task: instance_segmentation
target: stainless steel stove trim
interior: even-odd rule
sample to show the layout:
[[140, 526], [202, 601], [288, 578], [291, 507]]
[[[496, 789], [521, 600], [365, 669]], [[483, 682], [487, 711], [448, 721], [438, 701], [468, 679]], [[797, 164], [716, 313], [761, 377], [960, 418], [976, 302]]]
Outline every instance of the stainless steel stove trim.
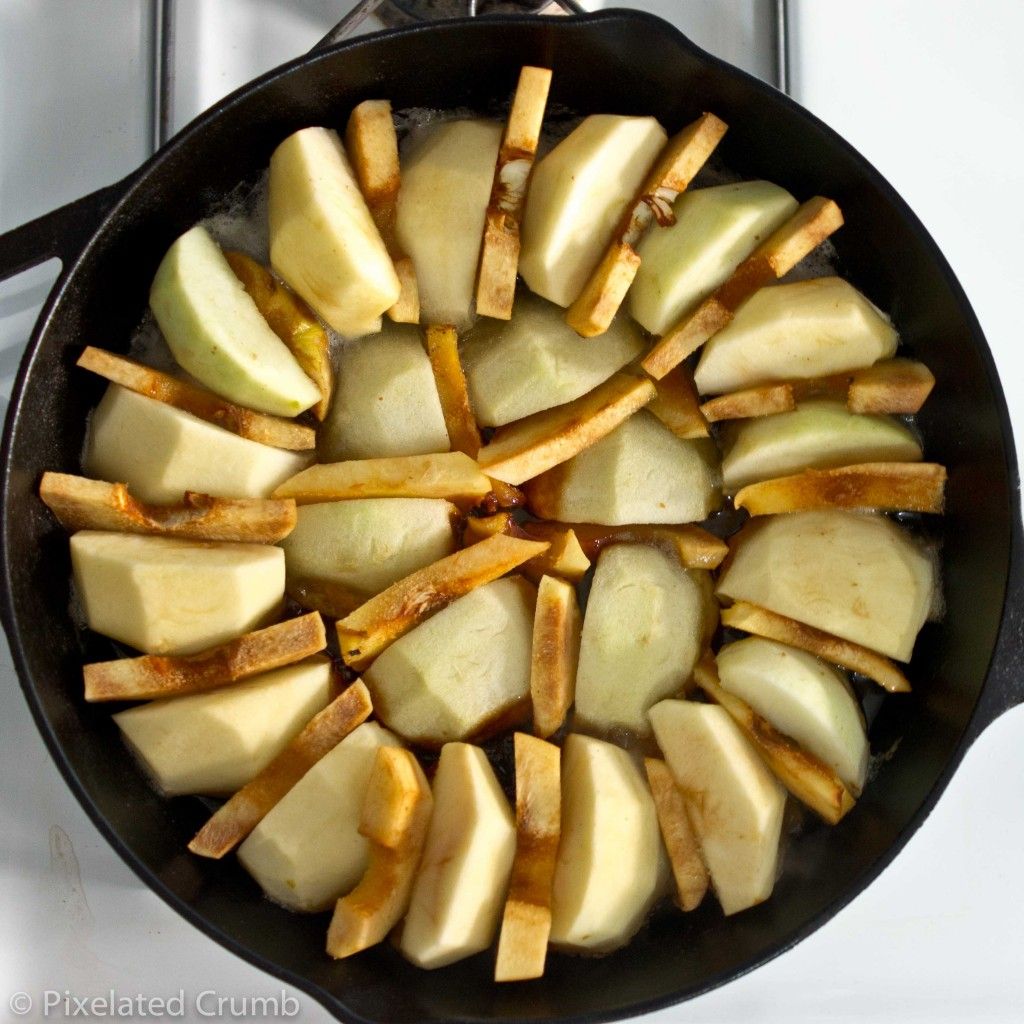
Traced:
[[150, 127], [151, 151], [157, 151], [172, 136], [175, 63], [174, 31], [175, 19], [174, 0], [152, 0], [151, 106]]

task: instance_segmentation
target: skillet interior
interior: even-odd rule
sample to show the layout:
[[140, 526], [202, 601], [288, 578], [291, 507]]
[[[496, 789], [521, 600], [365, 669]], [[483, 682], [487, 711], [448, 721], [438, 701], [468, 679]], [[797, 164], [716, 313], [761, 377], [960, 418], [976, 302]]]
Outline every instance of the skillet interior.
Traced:
[[[1005, 407], [987, 347], [959, 287], [925, 231], [880, 177], [837, 137], [781, 95], [694, 49], [673, 29], [649, 15], [614, 12], [581, 19], [503, 19], [450, 23], [351, 44], [295, 63], [247, 88], [198, 121], [148, 164], [80, 260], [40, 323], [20, 390], [12, 400], [3, 493], [6, 612], [12, 647], [33, 710], [59, 765], [92, 817], [142, 878], [197, 925], [236, 952], [309, 991], [345, 1018], [383, 1021], [603, 1019], [650, 1009], [696, 994], [763, 962], [818, 926], [874, 876], [913, 832], [949, 776], [989, 666], [1004, 601], [1012, 511]], [[949, 467], [948, 514], [943, 524], [946, 620], [923, 631], [911, 670], [915, 696], [886, 701], [871, 730], [876, 752], [901, 743], [850, 816], [836, 829], [812, 828], [787, 853], [784, 873], [770, 902], [727, 921], [709, 901], [697, 914], [661, 914], [627, 948], [601, 961], [552, 956], [544, 980], [500, 989], [491, 983], [491, 958], [485, 954], [431, 975], [413, 968], [387, 947], [335, 965], [324, 956], [325, 919], [299, 917], [270, 905], [232, 859], [220, 864], [197, 861], [184, 847], [206, 815], [198, 800], [157, 798], [123, 749], [107, 708], [90, 708], [81, 701], [82, 647], [68, 615], [70, 569], [65, 538], [33, 495], [42, 470], [77, 471], [86, 414], [99, 398], [103, 384], [71, 367], [86, 343], [123, 351], [144, 309], [149, 282], [167, 246], [239, 182], [257, 176], [284, 135], [308, 124], [342, 126], [353, 104], [384, 95], [396, 106], [482, 107], [509, 94], [522, 62], [554, 66], [553, 101], [584, 112], [652, 113], [672, 132], [708, 108], [732, 125], [720, 149], [724, 162], [743, 175], [774, 180], [802, 198], [818, 193], [837, 199], [849, 225], [834, 238], [844, 273], [878, 305], [891, 312], [907, 344], [931, 366], [939, 384], [919, 418], [929, 456]], [[88, 659], [107, 657], [107, 647], [91, 639]]]

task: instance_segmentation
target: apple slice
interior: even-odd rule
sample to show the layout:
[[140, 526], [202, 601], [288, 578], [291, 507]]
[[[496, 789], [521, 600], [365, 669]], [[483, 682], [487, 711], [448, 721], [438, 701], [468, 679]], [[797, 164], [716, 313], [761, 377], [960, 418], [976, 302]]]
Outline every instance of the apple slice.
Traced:
[[520, 247], [520, 220], [540, 135], [552, 74], [550, 69], [524, 65], [521, 70], [499, 151], [486, 218], [477, 284], [476, 303], [478, 315], [508, 320], [512, 314]]
[[113, 484], [72, 475], [45, 472], [40, 484], [39, 495], [64, 528], [72, 532], [84, 529], [150, 534], [194, 540], [273, 543], [286, 537], [294, 527], [297, 519], [295, 503], [289, 500], [225, 499], [186, 491], [182, 502], [174, 505], [147, 505], [134, 499], [124, 484]]
[[675, 223], [661, 230], [649, 233], [636, 249], [641, 262], [630, 294], [630, 312], [634, 319], [653, 334], [661, 334], [720, 286], [751, 251], [794, 213], [798, 204], [788, 191], [767, 181], [748, 181], [688, 191], [678, 198], [673, 207]]
[[761, 288], [739, 307], [732, 321], [704, 346], [694, 377], [701, 394], [717, 394], [741, 390], [766, 382], [822, 377], [862, 368], [894, 355], [899, 337], [888, 319], [846, 280], [832, 276]]
[[749, 638], [724, 645], [717, 654], [717, 668], [722, 688], [746, 702], [755, 712], [802, 747], [829, 765], [856, 796], [862, 790], [866, 776], [869, 752], [863, 714], [843, 675], [807, 652], [759, 637]]
[[134, 361], [87, 345], [75, 364], [140, 395], [168, 405], [246, 439], [274, 447], [298, 451], [313, 450], [316, 446], [316, 433], [312, 428], [281, 417], [269, 416], [231, 403], [214, 393]]
[[751, 516], [835, 508], [856, 510], [903, 511], [938, 514], [943, 512], [946, 471], [943, 466], [932, 463], [867, 463], [824, 470], [810, 469], [798, 474], [767, 480], [741, 488], [734, 497], [735, 507], [746, 509]]
[[583, 626], [575, 693], [577, 729], [607, 733], [620, 728], [642, 736], [650, 732], [647, 712], [651, 706], [664, 697], [680, 693], [688, 683], [695, 664], [714, 627], [710, 581], [706, 575], [683, 569], [675, 558], [647, 545], [619, 544], [601, 552], [593, 579]]
[[413, 498], [372, 498], [301, 505], [296, 528], [282, 544], [285, 554], [287, 576], [290, 581], [317, 581], [337, 584], [359, 601], [364, 601], [412, 573], [451, 554], [457, 548], [453, 527], [454, 507], [444, 500]]
[[536, 590], [520, 576], [491, 582], [462, 597], [395, 642], [363, 673], [371, 693], [378, 718], [397, 733], [418, 745], [436, 748], [449, 741], [481, 738], [528, 716], [531, 674], [531, 640], [535, 614]]
[[513, 484], [520, 484], [570, 459], [606, 436], [655, 396], [652, 382], [619, 372], [587, 394], [570, 403], [540, 412], [497, 430], [488, 445], [480, 450], [478, 461], [488, 475]]
[[702, 902], [709, 886], [709, 875], [701, 854], [699, 842], [689, 820], [685, 799], [667, 765], [661, 759], [645, 758], [644, 763], [649, 786], [654, 800], [662, 836], [669, 858], [676, 886], [677, 903], [684, 912], [693, 911]]
[[470, 401], [465, 374], [459, 357], [457, 332], [449, 325], [441, 326], [431, 325], [426, 328], [426, 345], [452, 450], [462, 452], [471, 458], [476, 458], [482, 443], [479, 430]]
[[329, 407], [333, 388], [333, 373], [329, 340], [325, 330], [307, 304], [286, 286], [279, 282], [267, 268], [244, 253], [237, 251], [226, 251], [224, 255], [229, 265], [273, 331], [286, 345], [300, 366], [317, 388], [321, 397], [312, 410], [318, 420], [323, 420]]
[[691, 371], [686, 364], [681, 364], [656, 383], [656, 397], [646, 408], [677, 436], [682, 439], [696, 439], [710, 436], [707, 421], [702, 411]]
[[709, 439], [681, 440], [648, 411], [642, 409], [582, 453], [529, 481], [526, 489], [529, 510], [541, 518], [609, 525], [644, 524], [674, 524], [703, 520], [720, 505], [717, 462], [714, 446]]
[[400, 283], [400, 296], [386, 312], [395, 323], [419, 323], [419, 296], [413, 261], [401, 250], [395, 231], [398, 198], [401, 182], [397, 135], [390, 103], [386, 100], [366, 100], [355, 107], [350, 115], [346, 131], [346, 145], [360, 188], [393, 264]]
[[790, 793], [820, 816], [827, 824], [836, 825], [855, 805], [855, 795], [828, 764], [802, 747], [793, 739], [777, 729], [743, 700], [720, 686], [713, 660], [710, 656], [697, 666], [695, 677], [703, 691], [726, 711], [752, 744], [769, 768]]
[[502, 922], [495, 966], [495, 982], [533, 979], [543, 976], [551, 924], [552, 885], [559, 847], [561, 808], [560, 751], [558, 747], [522, 733], [514, 736], [516, 791], [516, 849]]
[[85, 699], [90, 702], [163, 698], [203, 692], [221, 687], [304, 659], [323, 650], [327, 645], [323, 622], [319, 614], [312, 613], [252, 632], [194, 655], [174, 657], [150, 655], [84, 665]]
[[701, 404], [699, 409], [707, 422], [713, 422], [770, 416], [793, 411], [796, 407], [793, 385], [787, 383], [771, 385], [763, 385], [722, 395]]
[[785, 793], [728, 713], [719, 706], [679, 700], [665, 700], [651, 708], [650, 718], [659, 746], [685, 798], [691, 822], [699, 838], [702, 854], [724, 914], [732, 915], [769, 898], [776, 878]]
[[463, 357], [473, 408], [484, 426], [501, 426], [533, 414], [578, 399], [642, 354], [646, 346], [639, 329], [625, 316], [618, 318], [607, 332], [585, 344], [565, 321], [561, 308], [524, 291], [517, 297], [510, 322], [481, 320], [464, 340]]
[[442, 967], [488, 948], [495, 937], [515, 854], [515, 828], [510, 808], [482, 749], [462, 743], [447, 743], [442, 750], [433, 784], [434, 807], [422, 860], [413, 888], [410, 907], [401, 930], [398, 949], [411, 962], [424, 969]]
[[279, 611], [284, 594], [285, 556], [279, 548], [266, 545], [194, 542], [167, 538], [98, 531], [80, 531], [69, 540], [76, 590], [89, 628], [149, 654], [191, 655], [264, 624]]
[[548, 543], [498, 535], [457, 552], [405, 577], [337, 623], [341, 654], [347, 665], [357, 670], [365, 668], [380, 652], [433, 614], [476, 588], [491, 582], [547, 549]]
[[349, 343], [341, 349], [334, 402], [320, 434], [318, 450], [322, 462], [429, 454], [450, 451], [449, 438], [430, 363], [417, 328], [388, 323], [379, 334]]
[[840, 511], [814, 511], [754, 520], [733, 539], [730, 559], [717, 584], [718, 597], [751, 603], [908, 663], [918, 632], [930, 614], [937, 583], [934, 560], [924, 547], [896, 524], [885, 517]]
[[111, 482], [124, 482], [141, 501], [156, 504], [170, 504], [182, 501], [186, 492], [214, 493], [224, 498], [267, 498], [277, 486], [309, 464], [308, 456], [247, 440], [178, 409], [112, 384], [93, 413], [82, 468], [92, 477]]
[[728, 547], [724, 541], [698, 526], [688, 524], [671, 526], [632, 525], [618, 527], [579, 523], [523, 521], [519, 527], [527, 536], [542, 540], [552, 540], [568, 529], [572, 530], [586, 556], [593, 559], [607, 546], [620, 543], [650, 544], [676, 557], [685, 569], [716, 569], [728, 553]]
[[238, 849], [238, 860], [272, 900], [291, 910], [309, 912], [325, 911], [357, 884], [369, 863], [369, 842], [359, 831], [363, 803], [379, 749], [401, 747], [399, 739], [371, 720], [357, 726], [318, 761], [285, 794], [259, 822]]
[[277, 498], [293, 498], [299, 505], [332, 501], [372, 498], [445, 498], [455, 502], [474, 503], [485, 498], [491, 492], [492, 483], [480, 470], [476, 463], [462, 452], [416, 455], [315, 464], [279, 486], [274, 493]]
[[895, 693], [910, 692], [911, 686], [905, 675], [891, 660], [868, 649], [771, 611], [743, 601], [738, 601], [721, 612], [722, 625], [781, 642], [808, 652], [824, 660], [872, 679], [888, 691]]
[[749, 484], [794, 473], [804, 469], [822, 469], [870, 462], [918, 462], [923, 457], [920, 443], [911, 431], [899, 421], [888, 417], [853, 414], [842, 403], [829, 399], [812, 399], [801, 404], [795, 411], [746, 421], [735, 425], [728, 432], [722, 464], [723, 481], [727, 490], [734, 491]]
[[250, 781], [216, 811], [189, 844], [190, 851], [198, 855], [215, 859], [221, 858], [249, 835], [264, 817], [317, 762], [369, 716], [372, 707], [366, 687], [357, 680], [309, 721], [284, 749]]
[[833, 201], [822, 197], [815, 197], [800, 206], [782, 225], [753, 251], [714, 292], [667, 330], [664, 335], [643, 360], [642, 366], [654, 379], [660, 379], [670, 370], [679, 364], [731, 321], [740, 305], [760, 288], [787, 273], [843, 224], [842, 212]]
[[396, 230], [400, 246], [413, 260], [418, 282], [422, 322], [430, 324], [451, 324], [459, 330], [467, 326], [471, 318], [481, 244], [501, 135], [501, 126], [491, 121], [463, 119], [436, 123], [413, 135], [404, 156], [402, 186], [398, 201]]
[[370, 841], [368, 866], [357, 886], [337, 901], [328, 931], [327, 953], [334, 958], [345, 958], [381, 942], [407, 912], [416, 871], [422, 854], [433, 806], [430, 787], [414, 755], [401, 748], [383, 747], [378, 749], [367, 787], [360, 818], [359, 832]]
[[522, 246], [519, 268], [524, 281], [533, 292], [566, 308], [580, 294], [650, 169], [667, 140], [666, 132], [654, 118], [601, 114], [589, 116], [537, 163], [531, 180], [522, 230]]
[[725, 133], [727, 126], [713, 114], [705, 113], [670, 140], [636, 196], [632, 207], [619, 223], [612, 241], [581, 292], [567, 312], [566, 320], [583, 338], [598, 336], [608, 329], [635, 277], [641, 261], [637, 247], [656, 219], [661, 227], [669, 227], [676, 221], [672, 206], [680, 193], [685, 190], [707, 160]]
[[561, 837], [553, 886], [551, 941], [558, 948], [594, 954], [608, 952], [625, 944], [638, 930], [654, 902], [665, 891], [668, 872], [653, 799], [629, 753], [614, 745], [584, 735], [570, 734], [563, 744]]
[[581, 639], [581, 617], [575, 589], [567, 582], [545, 574], [541, 579], [538, 589], [532, 637], [530, 683], [534, 730], [537, 736], [547, 739], [561, 728], [573, 702]]
[[317, 656], [297, 665], [272, 671], [209, 693], [172, 697], [128, 709], [113, 716], [125, 740], [162, 792], [168, 795], [193, 794], [226, 795], [247, 784], [272, 762], [311, 718], [329, 704], [333, 685], [330, 660]]
[[[545, 575], [551, 575], [577, 584], [589, 570], [591, 562], [584, 552], [573, 530], [568, 527], [547, 531], [544, 540], [550, 544], [547, 550], [523, 563], [519, 572], [538, 585]], [[467, 519], [462, 546], [466, 547], [499, 534], [528, 540], [533, 539], [509, 513], [504, 512], [489, 516], [478, 517], [472, 516]]]
[[855, 413], [917, 413], [935, 385], [935, 379], [929, 368], [922, 363], [905, 359], [890, 359], [856, 372], [852, 378], [847, 396], [848, 409]]
[[269, 230], [271, 263], [276, 272], [338, 333], [349, 338], [380, 330], [380, 315], [394, 304], [400, 293], [400, 282], [360, 190], [337, 133], [322, 127], [309, 127], [292, 134], [277, 146], [270, 160], [269, 187]]
[[320, 400], [321, 394], [299, 365], [290, 351], [268, 325], [204, 226], [196, 225], [173, 243], [159, 266], [150, 291], [150, 305], [164, 338], [178, 363], [205, 386], [232, 401], [266, 413], [294, 417]]

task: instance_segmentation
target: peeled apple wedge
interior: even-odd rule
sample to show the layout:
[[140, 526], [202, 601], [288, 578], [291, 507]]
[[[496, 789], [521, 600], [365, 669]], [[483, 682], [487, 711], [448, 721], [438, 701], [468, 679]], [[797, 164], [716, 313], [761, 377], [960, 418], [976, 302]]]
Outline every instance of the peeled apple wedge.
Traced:
[[337, 461], [448, 452], [450, 443], [431, 366], [418, 329], [388, 321], [379, 334], [351, 342], [341, 349], [333, 403], [319, 437], [319, 461]]
[[594, 575], [584, 620], [575, 695], [577, 729], [606, 731], [623, 727], [643, 736], [651, 731], [646, 711], [660, 699], [680, 692], [689, 680], [711, 623], [711, 589], [708, 574], [682, 569], [678, 559], [649, 545], [617, 544], [602, 551]]
[[114, 483], [127, 483], [134, 497], [153, 504], [179, 503], [187, 490], [230, 498], [268, 498], [278, 485], [308, 466], [309, 456], [248, 440], [172, 406], [111, 384], [92, 416], [83, 466], [89, 476]]
[[899, 336], [887, 318], [853, 286], [839, 277], [826, 277], [761, 288], [738, 309], [732, 321], [705, 344], [693, 378], [701, 394], [717, 394], [739, 390], [766, 382], [823, 377], [865, 367], [895, 354]]
[[784, 804], [786, 793], [723, 707], [680, 700], [666, 700], [651, 708], [650, 718], [658, 744], [687, 802], [690, 819], [700, 841], [702, 853], [724, 913], [729, 916], [768, 899], [775, 883]]
[[929, 615], [937, 582], [934, 561], [926, 550], [897, 524], [881, 516], [839, 511], [810, 511], [760, 519], [746, 526], [731, 543], [732, 555], [716, 587], [719, 597], [755, 604], [907, 663], [919, 631]]
[[717, 665], [721, 687], [743, 700], [760, 716], [830, 766], [856, 795], [863, 788], [868, 764], [869, 748], [862, 713], [844, 677], [835, 669], [806, 652], [763, 638], [752, 637], [722, 646], [717, 656]]
[[533, 514], [546, 519], [607, 525], [648, 524], [677, 524], [703, 520], [721, 504], [717, 456], [713, 443], [706, 438], [685, 440], [676, 436], [654, 414], [641, 409], [605, 437], [571, 459], [536, 477], [526, 487], [528, 504]]
[[722, 469], [724, 487], [730, 492], [752, 483], [784, 476], [806, 469], [821, 469], [871, 462], [917, 462], [923, 458], [920, 443], [909, 429], [893, 417], [850, 413], [843, 402], [830, 399], [813, 399], [801, 403], [794, 411], [740, 421], [727, 429]]
[[173, 243], [159, 266], [150, 291], [150, 307], [176, 361], [195, 378], [220, 395], [251, 409], [282, 416], [295, 416], [319, 401], [320, 393], [288, 349], [264, 319], [211, 236], [202, 225], [196, 225]]
[[402, 159], [402, 181], [398, 201], [396, 229], [400, 247], [414, 261], [423, 324], [450, 324], [461, 329], [471, 318], [482, 236], [502, 132], [500, 124], [482, 120], [454, 120], [430, 126], [414, 139]]
[[797, 201], [785, 189], [766, 181], [750, 181], [685, 191], [674, 203], [675, 225], [647, 232], [637, 248], [641, 263], [629, 294], [631, 315], [652, 334], [663, 334], [688, 311], [713, 292], [753, 250], [797, 209]]
[[297, 580], [326, 580], [336, 583], [357, 597], [368, 598], [418, 569], [450, 554], [456, 549], [452, 520], [453, 505], [441, 499], [400, 498], [373, 498], [318, 503], [298, 506], [296, 526], [280, 545], [284, 548], [288, 577]]
[[198, 542], [133, 534], [79, 531], [70, 540], [75, 585], [89, 628], [148, 654], [192, 654], [258, 628], [282, 605], [285, 579], [284, 553], [272, 545]]
[[516, 300], [510, 321], [482, 318], [463, 343], [462, 359], [476, 420], [483, 426], [501, 426], [542, 410], [570, 402], [592, 390], [642, 353], [646, 346], [640, 331], [628, 317], [618, 317], [604, 334], [584, 342], [564, 320], [564, 310], [521, 289]]
[[364, 673], [363, 679], [371, 693], [378, 718], [410, 741], [435, 747], [452, 740], [468, 739], [521, 709], [525, 714], [530, 690], [532, 639], [536, 589], [522, 577], [514, 576], [488, 583], [460, 598], [389, 646]]
[[668, 137], [655, 118], [602, 114], [589, 116], [534, 166], [523, 221], [519, 271], [531, 291], [566, 308], [577, 298], [602, 256], [622, 216], [627, 211]]
[[515, 826], [511, 810], [482, 749], [463, 743], [449, 743], [443, 747], [433, 783], [434, 807], [423, 855], [399, 941], [400, 952], [415, 965], [429, 969], [441, 967], [488, 948], [495, 937], [515, 854]]
[[260, 822], [238, 849], [239, 860], [272, 900], [292, 910], [313, 912], [327, 909], [358, 882], [366, 868], [369, 850], [368, 841], [358, 832], [363, 800], [378, 748], [386, 746], [401, 746], [401, 742], [375, 722], [362, 723], [318, 761]]
[[332, 671], [328, 658], [315, 657], [298, 664], [267, 673], [206, 693], [153, 701], [113, 715], [127, 743], [161, 790], [168, 795], [194, 794], [229, 795], [247, 784], [281, 752], [305, 724], [328, 704], [332, 691]]
[[290, 135], [271, 155], [269, 178], [269, 230], [271, 263], [278, 274], [340, 335], [349, 338], [380, 330], [380, 315], [394, 304], [400, 292], [400, 282], [336, 132], [320, 127], [310, 127]]
[[649, 789], [629, 753], [610, 743], [573, 733], [564, 740], [562, 759], [562, 816], [560, 844], [553, 885], [550, 943], [563, 949], [599, 953], [611, 951], [625, 944], [638, 930], [655, 900], [666, 891], [669, 877], [655, 806]]

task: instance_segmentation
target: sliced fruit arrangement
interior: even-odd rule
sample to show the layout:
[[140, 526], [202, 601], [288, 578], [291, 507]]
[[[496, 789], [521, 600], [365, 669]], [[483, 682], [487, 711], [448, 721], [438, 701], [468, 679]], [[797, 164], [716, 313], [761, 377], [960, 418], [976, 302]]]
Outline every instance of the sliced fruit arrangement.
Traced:
[[225, 798], [189, 845], [200, 858], [237, 857], [270, 899], [295, 912], [331, 911], [326, 955], [353, 957], [388, 939], [413, 963], [432, 970], [493, 948], [496, 982], [540, 978], [551, 950], [599, 955], [624, 945], [665, 896], [690, 912], [712, 891], [728, 916], [767, 900], [779, 874], [783, 820], [823, 829], [852, 814], [871, 773], [865, 681], [905, 694], [917, 634], [941, 606], [937, 553], [912, 524], [944, 510], [946, 469], [930, 461], [913, 421], [936, 383], [927, 366], [901, 353], [898, 326], [847, 281], [796, 266], [844, 223], [837, 203], [758, 180], [706, 186], [702, 170], [727, 128], [713, 113], [700, 114], [671, 138], [653, 117], [592, 114], [552, 145], [542, 132], [551, 71], [525, 67], [505, 123], [443, 114], [406, 133], [385, 99], [366, 100], [351, 112], [344, 138], [326, 126], [298, 130], [273, 151], [269, 179], [269, 262], [218, 246], [217, 220], [195, 226], [174, 242], [157, 270], [149, 300], [168, 353], [139, 338], [154, 366], [87, 346], [77, 364], [106, 381], [82, 454], [86, 476], [45, 473], [39, 495], [70, 536], [75, 608], [87, 628], [127, 647], [83, 667], [85, 702], [137, 702], [113, 715], [127, 746], [163, 793]]

